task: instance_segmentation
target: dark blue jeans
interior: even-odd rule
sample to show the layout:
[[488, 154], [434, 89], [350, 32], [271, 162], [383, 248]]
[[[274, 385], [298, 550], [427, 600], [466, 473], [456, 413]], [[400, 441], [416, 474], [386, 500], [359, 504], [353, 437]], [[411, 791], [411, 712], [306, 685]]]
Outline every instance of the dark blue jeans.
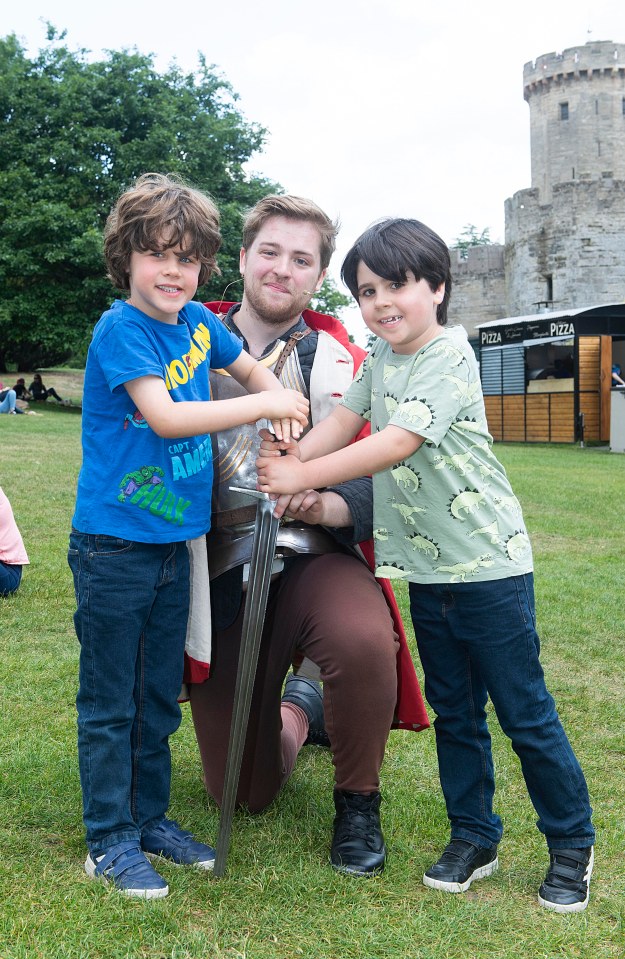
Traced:
[[495, 783], [490, 734], [487, 727], [485, 707], [489, 695], [499, 721], [520, 761], [528, 792], [538, 816], [537, 824], [551, 848], [583, 848], [595, 843], [586, 781], [559, 719], [553, 698], [547, 690], [539, 658], [540, 644], [535, 625], [533, 578], [532, 574], [485, 582], [425, 585], [409, 583], [411, 614], [425, 677], [425, 696], [436, 714], [435, 729], [441, 783], [453, 836], [486, 848], [499, 842], [502, 834], [502, 820], [492, 811]]
[[0, 596], [7, 596], [18, 589], [22, 578], [23, 565], [10, 564], [0, 561]]
[[168, 739], [180, 725], [181, 711], [177, 701], [181, 686], [189, 600], [189, 561], [186, 543], [145, 544], [102, 535], [91, 535], [72, 531], [68, 559], [74, 577], [77, 605], [74, 621], [80, 645], [79, 688], [77, 697], [79, 765], [87, 843], [93, 856], [121, 841], [140, 839], [141, 831], [163, 820], [169, 804], [171, 763]]

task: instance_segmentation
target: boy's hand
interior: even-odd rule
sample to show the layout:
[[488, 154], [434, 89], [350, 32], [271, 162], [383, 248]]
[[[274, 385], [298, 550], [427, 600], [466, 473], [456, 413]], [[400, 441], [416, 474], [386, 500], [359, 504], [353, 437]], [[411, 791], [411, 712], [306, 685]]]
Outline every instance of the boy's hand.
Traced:
[[292, 437], [299, 438], [308, 422], [309, 400], [296, 390], [264, 390], [262, 396], [264, 415], [271, 420], [273, 429], [277, 439], [288, 443]]
[[302, 463], [296, 455], [287, 455], [285, 456], [259, 456], [256, 462], [258, 473], [258, 480], [257, 489], [270, 494], [294, 494], [302, 492], [308, 489], [310, 485], [305, 478], [306, 464]]
[[267, 429], [260, 429], [258, 434], [262, 437], [262, 442], [259, 451], [259, 457], [276, 457], [287, 454], [296, 456], [301, 460], [301, 455], [298, 443], [293, 439], [288, 440], [283, 439], [279, 439]]
[[258, 479], [257, 488], [265, 493], [278, 495], [299, 493], [307, 488], [307, 482], [303, 475], [306, 468], [296, 457], [289, 456], [275, 460], [263, 459], [264, 467], [258, 469]]

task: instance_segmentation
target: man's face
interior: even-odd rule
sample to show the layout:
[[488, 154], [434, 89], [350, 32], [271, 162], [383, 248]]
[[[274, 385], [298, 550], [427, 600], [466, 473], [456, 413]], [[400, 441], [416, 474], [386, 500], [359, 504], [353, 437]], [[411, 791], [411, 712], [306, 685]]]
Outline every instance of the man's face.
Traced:
[[240, 269], [244, 279], [244, 301], [264, 322], [280, 325], [290, 321], [295, 321], [322, 283], [326, 272], [320, 269], [320, 235], [316, 226], [308, 221], [291, 219], [281, 216], [274, 216], [267, 220], [248, 249], [242, 249], [240, 256]]

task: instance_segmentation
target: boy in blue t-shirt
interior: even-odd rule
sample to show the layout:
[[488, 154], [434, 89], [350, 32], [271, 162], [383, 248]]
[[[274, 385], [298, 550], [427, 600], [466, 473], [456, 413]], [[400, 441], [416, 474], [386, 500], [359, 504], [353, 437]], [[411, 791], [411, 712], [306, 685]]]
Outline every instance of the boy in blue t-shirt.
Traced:
[[[424, 872], [424, 885], [457, 894], [496, 871], [503, 823], [493, 809], [495, 778], [485, 705], [489, 696], [501, 725], [519, 756], [526, 785], [549, 849], [550, 865], [537, 897], [541, 905], [562, 914], [587, 908], [595, 838], [586, 783], [544, 681], [535, 613], [531, 548], [519, 503], [491, 447], [477, 362], [463, 327], [446, 328], [451, 282], [449, 251], [440, 237], [418, 220], [389, 218], [373, 225], [354, 244], [343, 263], [342, 278], [358, 302], [367, 328], [378, 337], [339, 406], [298, 444], [272, 444], [266, 436], [258, 466], [260, 490], [274, 494], [323, 487], [369, 473], [374, 474], [374, 533], [377, 575], [407, 582], [417, 643], [425, 677], [425, 694], [434, 712], [439, 770], [452, 836], [440, 859]], [[365, 422], [371, 422], [371, 436], [348, 446]], [[298, 455], [279, 457], [280, 446]]]
[[[121, 196], [108, 219], [105, 232], [105, 256], [111, 280], [130, 297], [114, 303], [96, 325], [87, 358], [83, 403], [83, 457], [68, 556], [78, 601], [74, 622], [81, 648], [77, 702], [79, 762], [88, 855], [84, 868], [90, 876], [105, 879], [128, 895], [156, 899], [168, 894], [168, 886], [146, 857], [145, 853], [210, 870], [215, 852], [166, 817], [169, 801], [171, 765], [168, 738], [180, 725], [179, 701], [189, 603], [189, 562], [187, 541], [204, 535], [210, 527], [212, 475], [211, 432], [267, 417], [278, 435], [298, 437], [307, 420], [308, 401], [297, 392], [284, 389], [272, 373], [252, 359], [212, 312], [191, 298], [215, 270], [220, 241], [218, 212], [209, 197], [170, 177], [147, 173]], [[211, 403], [208, 370], [223, 368], [248, 390], [248, 395]]]

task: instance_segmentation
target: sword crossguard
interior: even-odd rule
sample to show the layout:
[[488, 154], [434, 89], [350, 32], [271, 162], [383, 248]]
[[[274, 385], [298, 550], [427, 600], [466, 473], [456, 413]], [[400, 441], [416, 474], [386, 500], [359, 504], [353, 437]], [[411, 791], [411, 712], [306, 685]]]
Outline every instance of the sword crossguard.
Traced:
[[234, 492], [238, 492], [260, 500], [267, 500], [270, 498], [268, 493], [263, 492], [255, 489], [249, 488], [243, 488], [234, 486], [230, 486], [229, 490]]

